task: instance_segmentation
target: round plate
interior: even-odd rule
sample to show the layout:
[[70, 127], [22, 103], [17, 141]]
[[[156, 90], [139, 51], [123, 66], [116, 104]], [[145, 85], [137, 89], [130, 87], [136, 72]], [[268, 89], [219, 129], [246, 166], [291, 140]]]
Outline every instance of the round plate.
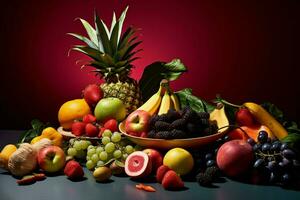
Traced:
[[120, 132], [124, 134], [128, 139], [137, 144], [144, 147], [151, 148], [165, 149], [166, 150], [171, 149], [176, 147], [187, 148], [195, 148], [206, 145], [215, 141], [227, 133], [226, 132], [227, 128], [224, 128], [224, 130], [218, 132], [218, 133], [207, 136], [199, 137], [195, 138], [179, 139], [171, 139], [169, 140], [163, 139], [145, 138], [133, 136], [126, 133], [125, 128], [125, 123], [123, 122], [119, 124], [119, 128]]
[[81, 136], [79, 137], [73, 134], [71, 133], [73, 132], [67, 131], [66, 131], [62, 128], [64, 127], [59, 127], [57, 130], [58, 132], [66, 138], [69, 139], [74, 138], [78, 138], [88, 140], [97, 140], [101, 139], [97, 137], [93, 137]]

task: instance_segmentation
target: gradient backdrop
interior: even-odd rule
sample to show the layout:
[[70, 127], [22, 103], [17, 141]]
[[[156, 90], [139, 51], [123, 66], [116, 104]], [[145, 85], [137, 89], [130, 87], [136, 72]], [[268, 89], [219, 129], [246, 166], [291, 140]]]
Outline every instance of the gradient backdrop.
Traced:
[[80, 44], [77, 40], [66, 35], [67, 32], [74, 32], [85, 33], [79, 21], [73, 21], [77, 17], [82, 17], [91, 22], [93, 18], [93, 10], [96, 8], [103, 19], [110, 24], [113, 10], [119, 15], [126, 5], [130, 6], [125, 25], [133, 25], [142, 29], [140, 39], [144, 41], [141, 46], [144, 50], [139, 56], [143, 58], [134, 63], [136, 67], [132, 73], [133, 78], [140, 79], [144, 66], [158, 60], [169, 61], [174, 58], [180, 58], [190, 71], [174, 83], [174, 89], [180, 89], [186, 87], [192, 87], [195, 94], [208, 100], [212, 100], [217, 92], [232, 102], [240, 104], [246, 101], [254, 101], [260, 103], [266, 101], [272, 101], [285, 111], [286, 115], [290, 118], [299, 121], [300, 117], [299, 60], [299, 45], [296, 41], [299, 37], [299, 1], [295, 0], [278, 1], [274, 0], [266, 1], [215, 1], [133, 0], [129, 1], [105, 0], [61, 0], [35, 1], [29, 0], [23, 1], [12, 0], [0, 2], [0, 50], [1, 62], [0, 129], [22, 129], [29, 128], [31, 119], [36, 118], [56, 124], [57, 120], [56, 116], [59, 108], [65, 101], [80, 97], [82, 89], [89, 83], [100, 82], [86, 71], [81, 71], [75, 61], [87, 58], [75, 52], [67, 56], [68, 51], [73, 44]]

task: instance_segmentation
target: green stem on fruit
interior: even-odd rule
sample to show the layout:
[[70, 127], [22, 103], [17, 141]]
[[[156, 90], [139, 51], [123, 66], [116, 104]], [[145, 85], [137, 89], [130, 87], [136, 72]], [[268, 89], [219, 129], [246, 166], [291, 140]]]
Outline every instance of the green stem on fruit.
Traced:
[[216, 96], [217, 100], [218, 101], [226, 105], [227, 105], [237, 108], [241, 108], [244, 106], [240, 105], [233, 104], [221, 98], [220, 95], [218, 95]]

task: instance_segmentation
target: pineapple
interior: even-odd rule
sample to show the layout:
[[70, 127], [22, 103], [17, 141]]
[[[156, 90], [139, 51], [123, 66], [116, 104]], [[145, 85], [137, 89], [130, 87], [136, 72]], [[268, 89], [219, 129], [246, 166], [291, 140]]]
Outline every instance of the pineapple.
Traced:
[[73, 50], [83, 53], [93, 59], [81, 67], [90, 66], [96, 68], [91, 72], [94, 72], [106, 81], [102, 84], [100, 86], [103, 91], [105, 97], [116, 97], [123, 101], [126, 107], [128, 113], [135, 111], [141, 103], [141, 96], [138, 83], [133, 79], [129, 77], [129, 75], [133, 66], [131, 62], [139, 58], [134, 55], [142, 49], [135, 50], [137, 46], [142, 42], [137, 40], [135, 34], [137, 30], [129, 26], [125, 32], [121, 34], [124, 21], [128, 7], [122, 12], [122, 13], [118, 21], [114, 12], [110, 28], [110, 31], [105, 23], [99, 17], [95, 11], [95, 28], [93, 28], [86, 20], [79, 18], [84, 27], [88, 35], [88, 37], [73, 33], [68, 33], [86, 44], [87, 45], [74, 45], [72, 49]]

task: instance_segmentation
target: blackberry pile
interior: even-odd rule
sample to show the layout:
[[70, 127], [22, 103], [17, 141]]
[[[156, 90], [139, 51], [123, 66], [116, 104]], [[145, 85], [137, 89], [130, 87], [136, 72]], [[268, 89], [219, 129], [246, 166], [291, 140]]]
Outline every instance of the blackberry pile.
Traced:
[[171, 108], [166, 114], [152, 116], [150, 120], [150, 130], [148, 133], [148, 138], [167, 139], [178, 139], [198, 137], [212, 134], [217, 132], [218, 128], [216, 124], [211, 124], [209, 121], [209, 113], [203, 112], [198, 113], [193, 110], [189, 107], [186, 107], [179, 112], [178, 112]]

